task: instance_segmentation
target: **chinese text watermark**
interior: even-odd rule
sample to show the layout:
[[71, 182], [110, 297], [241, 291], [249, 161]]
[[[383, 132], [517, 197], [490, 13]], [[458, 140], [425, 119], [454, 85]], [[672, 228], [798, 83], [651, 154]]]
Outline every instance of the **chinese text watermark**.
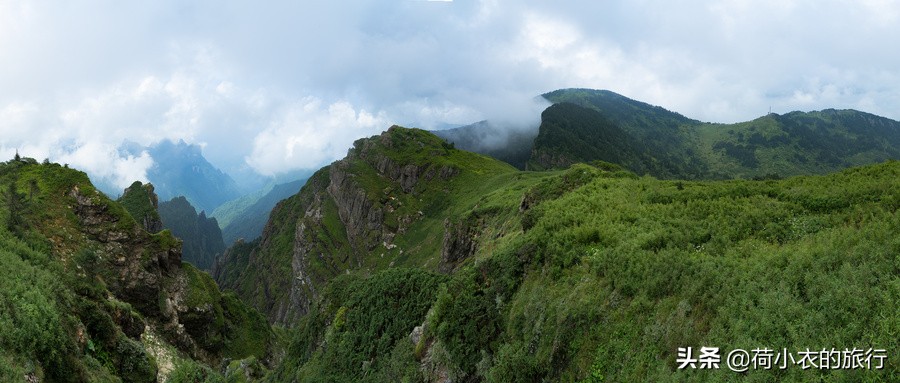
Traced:
[[725, 354], [717, 347], [700, 347], [698, 351], [691, 347], [679, 347], [676, 362], [679, 369], [720, 369], [722, 365], [735, 372], [745, 372], [751, 370], [762, 370], [785, 369], [795, 366], [802, 369], [839, 370], [878, 370], [884, 368], [887, 355], [886, 350], [873, 348], [863, 349], [807, 349], [800, 351], [792, 351], [785, 348], [781, 349], [756, 348], [749, 351], [741, 349], [734, 349]]

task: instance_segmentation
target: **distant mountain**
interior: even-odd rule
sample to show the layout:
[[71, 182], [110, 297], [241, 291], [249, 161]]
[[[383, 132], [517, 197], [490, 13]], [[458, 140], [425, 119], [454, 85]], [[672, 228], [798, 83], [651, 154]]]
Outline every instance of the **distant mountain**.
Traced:
[[177, 237], [183, 241], [182, 250], [182, 259], [203, 270], [210, 270], [217, 255], [223, 254], [226, 247], [222, 237], [222, 233], [215, 218], [207, 218], [205, 212], [198, 213], [185, 197], [180, 196], [159, 204], [158, 212], [164, 228], [168, 229]]
[[430, 131], [434, 134], [454, 144], [456, 148], [486, 155], [508, 163], [521, 170], [524, 169], [531, 153], [532, 143], [538, 133], [537, 127], [530, 129], [515, 129], [496, 124], [490, 121], [482, 121], [469, 125], [450, 129]]
[[[648, 174], [661, 178], [704, 179], [720, 179], [822, 174], [850, 167], [900, 158], [900, 122], [854, 110], [827, 110], [816, 112], [794, 112], [783, 115], [772, 114], [747, 122], [732, 124], [703, 123], [670, 111], [603, 90], [567, 89], [548, 93], [543, 96], [555, 104], [570, 104], [595, 111], [600, 115], [584, 118], [590, 114], [571, 106], [544, 114], [539, 134], [532, 151], [529, 167], [533, 169], [563, 168], [569, 164], [625, 156], [621, 165], [639, 174]], [[620, 138], [627, 146], [602, 140], [596, 134], [617, 129], [625, 132], [629, 138]], [[632, 150], [630, 157], [624, 154]]]
[[638, 173], [654, 172], [659, 173], [664, 171], [663, 166], [654, 159], [650, 150], [640, 141], [627, 133], [619, 126], [597, 111], [569, 103], [560, 103], [549, 106], [542, 114], [542, 122], [538, 136], [534, 139], [533, 148], [530, 152], [531, 158], [527, 164], [528, 170], [541, 170], [559, 168], [566, 168], [577, 162], [603, 161], [618, 164]]
[[149, 182], [155, 186], [156, 192], [161, 200], [167, 200], [183, 195], [191, 204], [201, 211], [206, 211], [210, 212], [223, 203], [240, 196], [238, 186], [232, 178], [208, 162], [203, 156], [200, 146], [185, 143], [182, 139], [178, 143], [167, 140], [163, 140], [158, 143], [145, 148], [133, 143], [126, 143], [121, 147], [124, 152], [136, 155], [145, 149], [153, 159], [154, 165], [148, 170], [147, 175]]
[[209, 215], [218, 220], [222, 230], [222, 235], [226, 244], [230, 244], [237, 240], [242, 238], [247, 241], [251, 241], [260, 236], [272, 210], [278, 202], [297, 193], [306, 182], [307, 178], [277, 185], [273, 184], [259, 191], [225, 203], [215, 210]]

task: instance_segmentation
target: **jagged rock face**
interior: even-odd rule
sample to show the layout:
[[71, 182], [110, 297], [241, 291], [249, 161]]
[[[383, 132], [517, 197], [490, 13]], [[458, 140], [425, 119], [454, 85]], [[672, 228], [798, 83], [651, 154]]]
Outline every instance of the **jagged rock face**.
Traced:
[[367, 251], [372, 249], [380, 243], [382, 230], [384, 218], [384, 213], [382, 209], [375, 206], [374, 201], [370, 200], [366, 191], [354, 181], [353, 174], [348, 171], [350, 166], [349, 161], [343, 160], [337, 162], [330, 167], [330, 182], [327, 188], [328, 196], [332, 198], [337, 206], [340, 219], [346, 229], [351, 244], [357, 244], [359, 251]]
[[[72, 208], [81, 225], [81, 229], [88, 239], [98, 244], [97, 257], [105, 263], [101, 273], [108, 288], [118, 299], [129, 303], [149, 321], [157, 325], [170, 342], [195, 357], [204, 357], [205, 353], [196, 343], [189, 332], [193, 326], [182, 318], [189, 309], [183, 305], [184, 285], [181, 270], [181, 253], [180, 242], [166, 233], [153, 237], [136, 225], [120, 225], [118, 216], [109, 212], [110, 206], [102, 200], [99, 194], [85, 194], [75, 185], [68, 194], [74, 201]], [[143, 324], [124, 322], [129, 336], [138, 337], [144, 331]], [[204, 328], [208, 323], [201, 323]]]
[[483, 219], [471, 217], [470, 218], [453, 224], [449, 219], [445, 219], [444, 224], [444, 234], [441, 253], [441, 262], [439, 268], [441, 272], [450, 272], [463, 260], [475, 254], [478, 246], [478, 236], [484, 226]]
[[134, 302], [145, 311], [159, 316], [163, 314], [156, 302], [156, 298], [160, 291], [160, 280], [165, 276], [173, 276], [181, 260], [180, 248], [162, 248], [151, 242], [146, 234], [136, 227], [131, 227], [131, 230], [114, 228], [119, 218], [108, 212], [108, 205], [99, 201], [99, 195], [84, 195], [76, 185], [69, 194], [77, 202], [73, 208], [82, 226], [83, 231], [103, 246], [100, 257], [107, 260], [115, 272], [113, 279], [106, 281], [111, 291], [129, 303]]

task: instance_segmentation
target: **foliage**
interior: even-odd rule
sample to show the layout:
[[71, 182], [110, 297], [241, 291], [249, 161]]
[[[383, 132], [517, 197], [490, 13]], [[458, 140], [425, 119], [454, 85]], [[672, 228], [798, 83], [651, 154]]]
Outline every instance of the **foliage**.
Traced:
[[[0, 218], [0, 338], [0, 381], [26, 379], [53, 382], [86, 381], [109, 382], [156, 382], [158, 369], [154, 354], [140, 341], [150, 326], [162, 326], [151, 318], [158, 311], [142, 309], [157, 306], [156, 301], [144, 306], [137, 301], [126, 303], [128, 290], [107, 286], [121, 282], [115, 264], [125, 252], [138, 250], [134, 268], [161, 268], [153, 254], [169, 254], [180, 243], [166, 230], [153, 235], [141, 230], [126, 208], [97, 192], [83, 173], [59, 165], [23, 159], [0, 164], [0, 190], [10, 190], [12, 184], [23, 202], [19, 211], [22, 220], [15, 233], [7, 230], [8, 215]], [[179, 276], [187, 279], [183, 304], [190, 302], [199, 306], [187, 308], [189, 313], [208, 309], [222, 317], [219, 324], [202, 322], [201, 327], [214, 330], [210, 339], [199, 336], [195, 339], [209, 360], [224, 357], [267, 356], [271, 349], [271, 330], [263, 317], [228, 294], [222, 295], [209, 276], [187, 265], [176, 264], [168, 273], [148, 274], [150, 280], [130, 281], [138, 293], [153, 297], [153, 283], [171, 287]], [[80, 209], [88, 209], [90, 224], [75, 214]], [[0, 201], [0, 209], [9, 210], [9, 199]], [[188, 313], [177, 325], [189, 324]]]
[[[897, 303], [900, 298], [896, 259], [899, 243], [893, 234], [900, 223], [897, 218], [900, 163], [894, 162], [852, 170], [826, 177], [793, 178], [781, 181], [680, 183], [640, 179], [599, 178], [543, 205], [545, 212], [524, 238], [534, 246], [534, 256], [524, 274], [522, 283], [504, 316], [503, 343], [496, 350], [486, 379], [496, 381], [553, 380], [569, 381], [594, 376], [616, 381], [702, 380], [717, 381], [730, 379], [727, 371], [677, 371], [675, 361], [677, 347], [717, 346], [723, 349], [767, 347], [780, 349], [897, 347]], [[764, 380], [818, 381], [829, 374], [798, 369], [783, 371], [756, 371], [749, 375]], [[855, 380], [869, 377], [884, 381], [898, 373], [896, 364], [883, 371], [830, 373], [839, 380]]]
[[[900, 300], [900, 269], [897, 264], [900, 197], [900, 162], [889, 162], [825, 176], [755, 181], [666, 181], [636, 177], [607, 164], [581, 165], [531, 181], [514, 199], [498, 189], [475, 200], [453, 200], [506, 217], [509, 200], [528, 202], [521, 215], [537, 210], [529, 229], [496, 241], [495, 248], [466, 263], [434, 291], [424, 333], [419, 343], [384, 343], [377, 353], [360, 353], [360, 343], [370, 349], [380, 343], [361, 336], [351, 317], [365, 312], [367, 321], [379, 321], [383, 314], [377, 307], [347, 304], [365, 290], [382, 293], [354, 275], [333, 279], [309, 315], [302, 319], [287, 357], [272, 380], [328, 381], [426, 379], [429, 369], [441, 370], [457, 381], [730, 381], [740, 377], [728, 371], [678, 370], [677, 348], [715, 346], [723, 350], [763, 348], [797, 350], [830, 348], [897, 349], [900, 318], [895, 308]], [[860, 381], [892, 381], [900, 372], [898, 365], [890, 361], [884, 370], [867, 371], [757, 370], [744, 376], [752, 381]], [[423, 317], [419, 317], [396, 334], [405, 336]], [[334, 371], [354, 371], [364, 375], [351, 377]], [[486, 228], [509, 221], [489, 219]], [[404, 296], [394, 296], [396, 305], [404, 305]]]
[[[422, 267], [437, 271], [441, 262], [442, 235], [438, 234], [444, 227], [446, 220], [463, 221], [476, 210], [493, 224], [493, 238], [499, 238], [513, 232], [518, 224], [516, 191], [550, 174], [517, 174], [511, 166], [484, 156], [456, 149], [439, 138], [422, 130], [393, 127], [382, 135], [357, 141], [347, 158], [317, 171], [297, 194], [280, 202], [272, 212], [263, 237], [258, 241], [234, 246], [214, 272], [218, 283], [269, 316], [270, 320], [291, 325], [305, 309], [293, 308], [285, 317], [277, 308], [315, 299], [318, 288], [347, 269], [379, 271], [392, 267]], [[351, 198], [365, 198], [349, 212], [351, 201], [338, 201], [335, 193], [328, 191], [333, 182], [343, 182], [342, 191], [350, 191]], [[309, 255], [326, 254], [327, 256], [303, 256], [304, 284], [295, 284], [295, 255], [301, 246]], [[370, 214], [373, 220], [378, 216], [379, 229], [371, 228], [355, 233], [348, 232], [348, 227], [365, 225], [363, 214]], [[417, 174], [416, 182], [403, 182], [403, 171]], [[291, 297], [290, 286], [297, 286]], [[333, 180], [340, 173], [341, 181]]]
[[564, 168], [576, 162], [586, 162], [596, 160], [619, 164], [638, 173], [660, 174], [665, 170], [658, 167], [650, 149], [635, 140], [620, 127], [595, 110], [568, 103], [560, 103], [549, 106], [541, 115], [542, 122], [537, 136], [534, 141], [534, 148], [528, 165], [529, 169], [538, 170], [549, 168]]
[[226, 382], [223, 376], [208, 367], [191, 360], [184, 360], [175, 366], [175, 368], [168, 376], [166, 383], [224, 383]]
[[337, 278], [331, 282], [322, 299], [311, 313], [298, 326], [294, 340], [282, 365], [272, 378], [275, 381], [400, 381], [416, 378], [417, 370], [408, 336], [415, 326], [422, 324], [426, 313], [434, 300], [438, 284], [443, 280], [441, 276], [417, 269], [387, 269], [364, 279], [354, 275]]
[[[739, 287], [755, 285], [762, 292], [765, 281], [790, 280], [787, 275], [774, 273], [769, 263], [778, 258], [778, 271], [803, 259], [788, 254], [819, 254], [812, 242], [823, 241], [836, 253], [861, 253], [854, 243], [828, 240], [831, 232], [842, 238], [886, 236], [900, 200], [896, 191], [897, 162], [850, 170], [833, 176], [722, 182], [659, 181], [648, 177], [640, 178], [614, 164], [575, 165], [563, 172], [523, 173], [508, 170], [478, 171], [493, 165], [479, 158], [461, 156], [415, 131], [395, 129], [373, 141], [359, 142], [348, 159], [350, 171], [369, 198], [392, 206], [393, 211], [422, 210], [423, 218], [393, 239], [404, 251], [405, 265], [431, 268], [440, 243], [432, 242], [450, 226], [433, 224], [432, 217], [477, 228], [477, 254], [463, 262], [443, 288], [436, 290], [425, 336], [417, 345], [392, 343], [370, 360], [354, 346], [350, 316], [357, 312], [349, 304], [353, 277], [337, 277], [335, 271], [353, 269], [344, 252], [353, 247], [331, 202], [323, 204], [321, 224], [308, 240], [322, 244], [307, 271], [333, 277], [317, 280], [321, 299], [300, 322], [294, 342], [276, 378], [299, 377], [306, 381], [352, 379], [333, 371], [384, 371], [380, 365], [415, 372], [417, 363], [440, 363], [457, 378], [494, 381], [575, 380], [593, 377], [622, 381], [681, 379], [720, 379], [704, 375], [688, 376], [674, 369], [676, 347], [713, 344], [723, 348], [753, 347], [744, 341], [757, 336], [761, 347], [800, 347], [804, 344], [834, 344], [813, 332], [792, 330], [787, 338], [767, 339], [754, 330], [742, 329], [730, 320], [746, 316], [726, 302], [759, 302]], [[839, 300], [823, 305], [808, 303], [806, 289], [789, 290], [777, 302], [797, 301], [809, 315], [778, 316], [782, 324], [762, 317], [747, 323], [770, 323], [764, 333], [785, 333], [784, 327], [817, 328], [862, 323], [842, 338], [851, 347], [877, 344], [892, 347], [895, 316], [883, 311], [897, 302], [895, 283], [886, 274], [875, 287], [864, 288], [864, 305], [847, 311], [872, 310], [884, 313], [877, 323], [844, 318], [831, 324], [813, 319], [842, 304]], [[282, 202], [272, 215], [269, 235], [238, 254], [249, 263], [254, 254], [290, 254], [299, 224], [312, 225], [302, 217], [333, 171], [327, 168], [316, 174], [299, 195]], [[401, 193], [365, 159], [385, 157], [418, 166], [453, 166], [463, 170], [451, 180], [418, 183], [410, 194]], [[851, 269], [896, 268], [873, 259], [833, 260]], [[363, 271], [391, 269], [376, 256], [358, 258]], [[886, 239], [867, 244], [885, 255], [894, 245]], [[249, 287], [258, 286], [250, 281], [267, 281], [258, 275], [241, 281]], [[838, 281], [829, 271], [816, 278]], [[788, 268], [795, 275], [797, 268], [815, 270], [807, 265]], [[411, 372], [396, 376], [412, 378]]]

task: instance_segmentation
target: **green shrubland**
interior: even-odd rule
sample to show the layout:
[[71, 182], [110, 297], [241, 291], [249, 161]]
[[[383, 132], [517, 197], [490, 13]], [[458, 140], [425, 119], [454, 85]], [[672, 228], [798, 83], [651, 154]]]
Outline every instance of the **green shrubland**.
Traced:
[[[380, 371], [391, 365], [391, 377], [416, 381], [447, 375], [457, 380], [520, 381], [893, 381], [900, 375], [900, 366], [889, 355], [900, 346], [900, 237], [900, 163], [894, 161], [826, 175], [761, 181], [665, 181], [631, 175], [604, 164], [576, 166], [533, 183], [515, 193], [515, 204], [499, 189], [478, 200], [478, 206], [497, 206], [494, 223], [516, 225], [515, 233], [492, 245], [489, 238], [482, 241], [476, 257], [432, 288], [430, 309], [412, 317], [394, 311], [394, 320], [408, 320], [404, 331], [395, 330], [389, 338], [408, 337], [414, 326], [424, 326], [424, 337], [417, 345], [407, 341], [394, 343], [395, 350], [365, 354], [375, 342], [345, 350], [336, 345], [336, 339], [357, 339], [372, 327], [348, 326], [347, 314], [364, 309], [379, 317], [385, 312], [366, 306], [349, 306], [350, 294], [337, 279], [311, 314], [302, 320], [282, 370], [306, 381], [352, 381], [380, 375], [346, 375], [347, 370], [362, 374], [366, 365]], [[799, 351], [829, 349], [888, 349], [888, 363], [883, 370], [803, 370], [799, 366], [740, 374], [729, 371], [724, 364], [726, 352], [737, 348]], [[720, 347], [723, 363], [720, 370], [679, 370], [676, 361], [678, 347]], [[378, 291], [376, 280], [400, 275], [391, 269], [365, 278], [350, 278], [359, 286], [351, 291]], [[395, 305], [405, 305], [425, 298], [394, 295]], [[517, 205], [522, 201], [523, 213], [498, 213]], [[360, 352], [369, 357], [347, 358]]]

